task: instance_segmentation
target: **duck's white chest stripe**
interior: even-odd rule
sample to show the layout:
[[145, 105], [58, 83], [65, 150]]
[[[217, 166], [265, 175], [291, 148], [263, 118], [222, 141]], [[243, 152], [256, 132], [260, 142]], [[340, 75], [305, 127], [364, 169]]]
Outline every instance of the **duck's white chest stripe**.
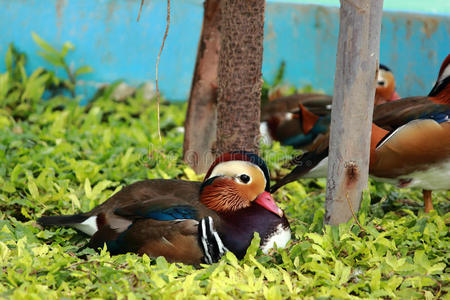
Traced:
[[217, 233], [214, 228], [214, 223], [212, 218], [208, 216], [208, 217], [202, 219], [199, 224], [199, 230], [201, 246], [204, 254], [204, 258], [203, 258], [206, 263], [211, 264], [217, 262], [225, 253], [229, 251], [224, 245], [221, 239]]
[[283, 224], [279, 224], [274, 232], [268, 237], [266, 239], [261, 246], [261, 251], [262, 249], [263, 253], [267, 254], [270, 249], [273, 248], [275, 242], [278, 248], [284, 248], [288, 242], [291, 238], [291, 232], [289, 228], [283, 228]]
[[90, 217], [81, 223], [72, 225], [75, 228], [91, 236], [95, 234], [98, 230], [97, 221], [96, 223], [97, 216], [92, 216]]

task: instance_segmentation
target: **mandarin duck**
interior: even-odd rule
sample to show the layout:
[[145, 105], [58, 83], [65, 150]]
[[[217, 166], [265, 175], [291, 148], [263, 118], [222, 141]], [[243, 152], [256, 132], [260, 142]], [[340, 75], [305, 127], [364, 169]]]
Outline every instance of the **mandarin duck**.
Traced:
[[374, 103], [375, 106], [378, 105], [400, 99], [400, 98], [396, 91], [396, 87], [395, 80], [394, 76], [392, 72], [386, 65], [380, 64], [378, 74], [376, 87], [376, 91]]
[[[380, 105], [375, 108], [370, 147], [369, 173], [374, 179], [394, 184], [400, 187], [422, 187], [426, 213], [433, 209], [431, 195], [431, 190], [450, 190], [450, 88], [449, 84], [450, 70], [450, 54], [441, 66], [437, 82], [427, 97], [411, 97]], [[313, 150], [295, 158], [292, 162], [297, 165], [291, 172], [280, 180], [270, 189], [272, 193], [282, 186], [301, 177], [308, 178], [325, 177], [327, 173], [328, 155], [328, 135], [316, 142]]]
[[38, 219], [38, 223], [44, 226], [51, 225], [58, 226], [65, 225], [73, 227], [91, 236], [88, 246], [97, 249], [105, 244], [112, 255], [133, 252], [141, 255], [146, 254], [151, 257], [163, 256], [170, 262], [182, 262], [187, 264], [214, 263], [227, 251], [232, 251], [239, 259], [244, 256], [255, 232], [259, 233], [261, 240], [261, 250], [266, 253], [275, 243], [280, 247], [284, 247], [290, 239], [290, 230], [288, 221], [283, 212], [276, 204], [269, 192], [270, 181], [268, 168], [263, 160], [255, 154], [244, 151], [235, 151], [223, 155], [216, 159], [208, 171], [203, 182], [176, 180], [154, 179], [134, 183], [124, 188], [102, 204], [87, 212], [74, 215], [46, 216]]
[[[295, 94], [273, 100], [263, 107], [261, 113], [261, 123], [260, 130], [265, 139], [270, 139], [278, 141], [284, 145], [291, 146], [309, 151], [314, 148], [314, 142], [318, 137], [326, 134], [329, 128], [332, 96], [319, 94]], [[393, 74], [390, 69], [380, 63], [377, 81], [375, 99], [374, 104], [376, 105], [400, 99], [395, 90], [395, 79]]]

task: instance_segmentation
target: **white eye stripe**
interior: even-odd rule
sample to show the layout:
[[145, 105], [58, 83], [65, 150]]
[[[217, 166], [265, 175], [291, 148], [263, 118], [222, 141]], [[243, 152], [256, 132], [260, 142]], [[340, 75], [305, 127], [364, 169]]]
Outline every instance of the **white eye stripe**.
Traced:
[[450, 64], [446, 66], [443, 71], [441, 75], [438, 79], [438, 82], [441, 83], [446, 78], [450, 76]]
[[377, 82], [377, 86], [383, 86], [387, 83], [386, 82], [384, 75], [385, 71], [380, 69], [378, 73]]

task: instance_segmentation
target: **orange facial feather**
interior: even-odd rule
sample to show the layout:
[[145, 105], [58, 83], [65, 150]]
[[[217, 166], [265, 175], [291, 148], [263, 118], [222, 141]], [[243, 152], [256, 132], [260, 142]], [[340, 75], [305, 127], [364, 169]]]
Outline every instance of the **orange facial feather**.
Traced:
[[383, 76], [386, 82], [385, 86], [377, 86], [376, 91], [375, 100], [374, 105], [378, 105], [391, 101], [395, 92], [395, 80], [393, 74], [390, 72], [383, 71]]
[[251, 201], [242, 194], [237, 187], [235, 182], [229, 178], [218, 178], [211, 184], [203, 188], [200, 198], [200, 200], [204, 205], [213, 210], [219, 212], [227, 212], [234, 211], [250, 206]]

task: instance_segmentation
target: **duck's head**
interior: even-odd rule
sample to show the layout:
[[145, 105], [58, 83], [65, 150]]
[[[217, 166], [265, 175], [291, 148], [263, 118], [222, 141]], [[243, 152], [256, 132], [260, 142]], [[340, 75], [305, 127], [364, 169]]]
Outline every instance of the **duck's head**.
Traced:
[[249, 207], [255, 204], [259, 205], [281, 217], [283, 216], [283, 212], [276, 204], [269, 191], [270, 187], [270, 180], [268, 168], [263, 160], [255, 154], [245, 151], [236, 151], [224, 154], [217, 158], [211, 166], [206, 175], [201, 187], [200, 200], [204, 205], [213, 210], [224, 213], [232, 212]]
[[384, 65], [380, 64], [379, 69], [376, 88], [375, 105], [377, 105], [396, 100], [400, 98], [395, 89], [395, 80], [394, 76], [392, 72], [389, 68]]

